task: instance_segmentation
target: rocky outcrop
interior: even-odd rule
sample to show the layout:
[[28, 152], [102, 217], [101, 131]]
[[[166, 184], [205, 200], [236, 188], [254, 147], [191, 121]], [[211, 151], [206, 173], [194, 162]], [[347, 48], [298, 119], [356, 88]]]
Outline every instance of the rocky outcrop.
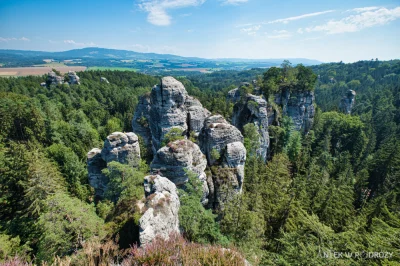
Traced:
[[235, 126], [231, 125], [220, 115], [216, 115], [210, 117], [205, 120], [204, 125], [199, 137], [200, 147], [203, 152], [206, 156], [208, 164], [211, 168], [212, 178], [207, 179], [210, 192], [209, 203], [209, 207], [217, 208], [233, 195], [241, 192], [244, 179], [244, 168], [246, 157], [246, 150], [243, 144], [243, 137], [241, 133]]
[[127, 164], [129, 163], [133, 166], [138, 166], [140, 159], [140, 149], [137, 135], [131, 132], [126, 133], [118, 132], [114, 132], [106, 138], [103, 149], [101, 153], [102, 159], [107, 163], [112, 161], [116, 161], [123, 164]]
[[180, 204], [175, 184], [166, 178], [159, 175], [152, 175], [144, 177], [144, 186], [146, 198], [145, 211], [139, 222], [139, 237], [140, 243], [143, 247], [157, 237], [160, 237], [164, 239], [168, 239], [171, 233], [179, 233], [179, 217], [178, 215]]
[[107, 166], [106, 162], [102, 159], [101, 154], [101, 149], [95, 148], [88, 152], [87, 157], [88, 180], [91, 187], [92, 186], [95, 190], [95, 195], [98, 197], [103, 197], [104, 193], [105, 192], [107, 187], [108, 181], [107, 177], [103, 174], [102, 175], [102, 170], [106, 168]]
[[344, 95], [340, 102], [339, 108], [341, 112], [345, 113], [346, 114], [351, 114], [352, 109], [355, 103], [355, 99], [356, 93], [354, 90], [348, 90], [346, 94], [347, 95]]
[[46, 84], [49, 85], [59, 85], [63, 84], [64, 80], [64, 78], [60, 76], [57, 76], [55, 72], [54, 71], [50, 71], [48, 74]]
[[207, 161], [199, 146], [189, 140], [183, 139], [185, 140], [177, 140], [158, 150], [151, 164], [151, 169], [152, 173], [161, 175], [166, 177], [178, 186], [184, 185], [188, 180], [188, 175], [187, 170], [192, 172], [203, 182], [203, 194], [202, 201], [203, 205], [207, 204], [209, 191], [206, 179], [205, 169], [207, 165]]
[[235, 89], [229, 91], [227, 97], [227, 101], [229, 101], [233, 103], [235, 103], [239, 101], [240, 100], [240, 96], [241, 96], [239, 88], [235, 88]]
[[75, 84], [80, 85], [80, 79], [77, 75], [75, 71], [69, 71], [68, 74], [69, 83], [70, 85], [74, 85]]
[[103, 77], [101, 77], [100, 80], [101, 83], [104, 83], [109, 84], [109, 80], [108, 82], [107, 78]]
[[315, 102], [314, 92], [311, 91], [291, 93], [287, 90], [285, 90], [280, 93], [275, 95], [275, 103], [282, 107], [283, 115], [289, 116], [293, 121], [295, 130], [304, 132], [308, 132], [311, 128], [313, 124], [315, 112], [314, 102]]
[[[198, 135], [202, 126], [202, 122], [210, 113], [203, 107], [199, 101], [189, 96], [182, 83], [171, 77], [165, 77], [161, 79], [160, 85], [153, 86], [150, 96], [143, 96], [140, 101], [141, 102], [136, 110], [133, 121], [133, 131], [138, 133], [145, 139], [146, 143], [151, 143], [153, 154], [155, 154], [160, 147], [164, 136], [173, 128], [180, 128], [185, 136], [189, 136], [190, 132], [194, 132], [195, 135]], [[147, 120], [147, 124], [139, 122]]]
[[87, 157], [87, 164], [89, 184], [95, 189], [96, 196], [102, 198], [107, 189], [107, 185], [109, 181], [106, 176], [102, 174], [102, 170], [106, 168], [108, 163], [115, 161], [124, 164], [129, 164], [134, 167], [138, 166], [140, 159], [140, 151], [138, 137], [132, 132], [127, 133], [115, 132], [108, 136], [104, 143], [104, 148], [102, 149], [95, 148], [88, 152]]
[[232, 123], [235, 126], [242, 132], [244, 132], [244, 126], [252, 122], [256, 127], [258, 131], [259, 135], [259, 141], [260, 145], [256, 152], [264, 161], [266, 161], [268, 152], [269, 144], [269, 137], [268, 130], [269, 120], [267, 109], [267, 103], [265, 99], [261, 96], [256, 96], [251, 94], [247, 94], [245, 98], [235, 104], [233, 112]]

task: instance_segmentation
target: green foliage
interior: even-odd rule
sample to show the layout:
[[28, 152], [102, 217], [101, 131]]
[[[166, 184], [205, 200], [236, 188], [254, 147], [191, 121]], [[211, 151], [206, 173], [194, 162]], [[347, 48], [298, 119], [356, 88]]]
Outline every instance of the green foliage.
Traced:
[[38, 246], [37, 260], [42, 261], [51, 261], [55, 255], [64, 256], [73, 253], [75, 249], [80, 248], [84, 242], [95, 236], [100, 238], [104, 237], [103, 222], [96, 214], [93, 206], [86, 204], [75, 198], [72, 198], [66, 194], [62, 193], [56, 193], [55, 195], [48, 198], [46, 212], [41, 215], [38, 221], [37, 225], [41, 233]]
[[213, 148], [211, 151], [210, 156], [211, 154], [211, 159], [215, 161], [219, 160], [221, 156], [219, 151], [217, 149]]
[[227, 244], [227, 239], [221, 233], [218, 225], [215, 221], [215, 215], [209, 210], [204, 209], [200, 201], [202, 197], [202, 186], [201, 182], [194, 173], [187, 172], [189, 181], [185, 184], [185, 188], [178, 191], [181, 205], [179, 211], [179, 217], [180, 225], [182, 228], [186, 237], [191, 241], [202, 243], [212, 243]]
[[105, 198], [110, 200], [115, 203], [119, 200], [130, 199], [134, 199], [139, 200], [144, 196], [143, 187], [143, 181], [145, 174], [139, 171], [128, 165], [117, 162], [111, 162], [106, 166], [108, 167], [102, 171], [109, 180], [107, 187], [108, 188], [105, 194]]
[[244, 141], [244, 145], [249, 156], [255, 156], [257, 151], [260, 147], [260, 135], [259, 135], [257, 127], [252, 123], [247, 123], [243, 128]]
[[162, 141], [161, 146], [164, 146], [171, 142], [178, 140], [184, 139], [183, 132], [183, 130], [179, 128], [175, 127], [176, 128], [173, 128], [164, 136]]

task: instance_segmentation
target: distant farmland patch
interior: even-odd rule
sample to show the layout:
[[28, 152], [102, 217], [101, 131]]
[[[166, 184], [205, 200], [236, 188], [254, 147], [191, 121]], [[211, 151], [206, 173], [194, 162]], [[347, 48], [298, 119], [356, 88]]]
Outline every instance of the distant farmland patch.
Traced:
[[86, 69], [88, 70], [86, 71], [95, 70], [104, 70], [121, 71], [137, 71], [137, 69], [124, 67], [90, 67]]
[[86, 67], [81, 66], [77, 67], [62, 66], [50, 67], [45, 66], [41, 67], [28, 67], [6, 68], [0, 68], [0, 76], [4, 77], [9, 76], [27, 76], [31, 75], [36, 76], [40, 76], [46, 74], [54, 68], [62, 73], [66, 73], [69, 71], [85, 71]]

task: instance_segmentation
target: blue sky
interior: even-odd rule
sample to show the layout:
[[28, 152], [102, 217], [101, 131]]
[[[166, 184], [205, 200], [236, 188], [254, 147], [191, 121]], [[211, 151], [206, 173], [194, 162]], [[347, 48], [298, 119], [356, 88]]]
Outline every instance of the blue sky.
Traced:
[[400, 0], [394, 0], [311, 1], [269, 0], [78, 0], [30, 0], [0, 0], [0, 49], [16, 49], [50, 51], [60, 51], [93, 46], [146, 52], [167, 53], [208, 58], [304, 58], [317, 59], [325, 62], [336, 61], [352, 62], [365, 59], [378, 58], [384, 60], [400, 58]]

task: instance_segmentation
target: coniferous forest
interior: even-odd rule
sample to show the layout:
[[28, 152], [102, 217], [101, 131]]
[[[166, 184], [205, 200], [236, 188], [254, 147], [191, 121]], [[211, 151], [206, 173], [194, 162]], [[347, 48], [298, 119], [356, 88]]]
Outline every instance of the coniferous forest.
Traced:
[[[252, 265], [398, 265], [400, 261], [400, 60], [380, 61], [374, 60], [351, 63], [332, 63], [313, 66], [293, 65], [286, 61], [279, 67], [241, 71], [221, 71], [175, 78], [182, 82], [190, 96], [196, 97], [211, 114], [219, 114], [231, 123], [236, 104], [227, 99], [229, 91], [238, 87], [239, 102], [249, 94], [260, 94], [270, 105], [269, 111], [275, 114], [268, 126], [269, 150], [266, 159], [259, 156], [260, 143], [257, 128], [248, 123], [242, 130], [247, 155], [242, 192], [228, 199], [222, 208], [212, 208], [201, 205], [202, 193], [198, 180], [188, 172], [189, 182], [179, 190], [179, 223], [182, 234], [173, 236], [166, 240], [158, 239], [144, 248], [139, 247], [138, 224], [142, 214], [136, 206], [145, 196], [142, 179], [150, 173], [152, 151], [139, 136], [141, 160], [134, 166], [112, 161], [103, 172], [109, 181], [107, 190], [102, 198], [97, 197], [88, 180], [87, 153], [93, 148], [103, 148], [104, 139], [114, 132], [132, 132], [132, 119], [141, 96], [148, 94], [161, 77], [142, 74], [130, 71], [79, 71], [80, 85], [40, 85], [47, 77], [0, 78], [0, 265], [122, 265], [245, 265], [243, 258]], [[313, 92], [315, 96], [313, 124], [306, 130], [296, 130], [296, 124], [277, 100], [277, 95], [292, 94], [290, 101], [297, 101], [294, 96]], [[175, 131], [165, 135], [163, 146], [186, 137], [195, 143], [199, 141], [195, 136], [185, 136]], [[341, 103], [350, 91], [357, 93], [350, 112], [344, 112]], [[223, 176], [223, 171], [207, 166], [206, 172]], [[219, 154], [212, 151], [213, 159], [219, 160]], [[109, 83], [100, 81], [104, 76]]]

